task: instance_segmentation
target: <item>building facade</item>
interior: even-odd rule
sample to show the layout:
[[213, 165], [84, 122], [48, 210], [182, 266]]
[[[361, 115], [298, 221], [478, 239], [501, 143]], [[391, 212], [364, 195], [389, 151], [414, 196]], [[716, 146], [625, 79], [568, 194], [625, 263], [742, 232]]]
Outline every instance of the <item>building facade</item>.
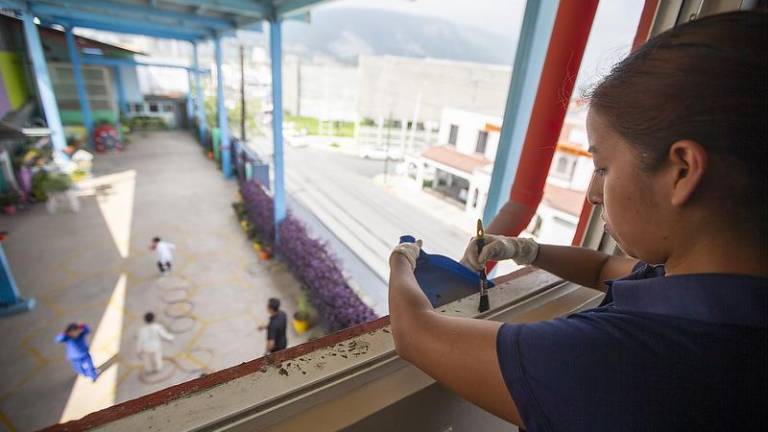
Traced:
[[[413, 180], [416, 187], [427, 189], [440, 194], [447, 200], [463, 207], [466, 212], [476, 217], [482, 217], [487, 199], [496, 152], [498, 148], [502, 118], [453, 108], [442, 109], [437, 145], [426, 149], [417, 155], [407, 155], [399, 171]], [[587, 151], [588, 145], [585, 127], [585, 112], [573, 104], [563, 126], [556, 151], [548, 175], [543, 198], [527, 231], [541, 242], [569, 244], [576, 228], [586, 192], [593, 170], [591, 156]]]

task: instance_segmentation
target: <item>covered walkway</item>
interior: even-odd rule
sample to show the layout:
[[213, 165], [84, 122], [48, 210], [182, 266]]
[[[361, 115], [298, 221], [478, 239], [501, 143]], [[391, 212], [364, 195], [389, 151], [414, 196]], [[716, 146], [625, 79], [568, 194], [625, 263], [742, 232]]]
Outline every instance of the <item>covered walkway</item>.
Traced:
[[[93, 179], [81, 186], [81, 212], [62, 211], [50, 216], [41, 204], [22, 214], [0, 219], [0, 229], [10, 233], [3, 245], [21, 291], [39, 302], [32, 311], [0, 320], [0, 430], [31, 430], [72, 418], [176, 384], [198, 376], [262, 356], [266, 335], [255, 328], [267, 319], [266, 300], [273, 296], [281, 298], [289, 315], [294, 311], [301, 286], [286, 269], [274, 261], [260, 262], [241, 231], [230, 204], [236, 197], [236, 183], [226, 180], [202, 154], [195, 140], [184, 132], [152, 132], [133, 135], [126, 152], [96, 157]], [[75, 376], [65, 358], [64, 348], [52, 339], [72, 321], [87, 322], [92, 328], [92, 353], [95, 365], [106, 365], [96, 384]], [[165, 345], [165, 366], [156, 376], [141, 377], [141, 362], [135, 352], [135, 334], [146, 311], [154, 311], [159, 321], [176, 333], [176, 340]], [[176, 244], [176, 266], [171, 276], [159, 277], [153, 252], [147, 246], [155, 234]], [[305, 341], [289, 330], [289, 345]]]

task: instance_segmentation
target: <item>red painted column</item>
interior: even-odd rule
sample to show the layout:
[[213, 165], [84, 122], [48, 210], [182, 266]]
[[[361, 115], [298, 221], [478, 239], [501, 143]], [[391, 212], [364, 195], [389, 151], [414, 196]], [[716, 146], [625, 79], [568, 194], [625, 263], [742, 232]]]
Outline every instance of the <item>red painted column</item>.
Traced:
[[502, 208], [488, 227], [488, 232], [492, 233], [515, 236], [524, 230], [533, 216], [543, 196], [544, 187], [560, 133], [599, 1], [595, 0], [572, 1], [562, 0], [559, 5], [537, 93], [513, 185], [510, 194], [510, 199]]
[[[646, 0], [638, 24], [635, 36], [633, 40], [632, 51], [634, 51], [646, 42], [649, 37], [650, 33], [659, 5], [659, 0]], [[582, 245], [588, 223], [592, 213], [593, 208], [586, 197], [585, 198], [579, 221], [573, 238], [572, 245], [577, 246]]]

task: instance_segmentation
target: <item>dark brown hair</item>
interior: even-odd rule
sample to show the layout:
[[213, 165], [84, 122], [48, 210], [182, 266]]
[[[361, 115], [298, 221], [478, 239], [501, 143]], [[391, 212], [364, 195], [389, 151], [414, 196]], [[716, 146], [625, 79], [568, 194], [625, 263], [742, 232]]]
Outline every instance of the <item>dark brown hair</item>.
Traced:
[[765, 12], [735, 12], [706, 17], [674, 28], [653, 38], [618, 64], [588, 95], [593, 109], [637, 150], [642, 168], [651, 171], [663, 166], [672, 143], [687, 138], [701, 144], [710, 153], [710, 159], [721, 168], [716, 173], [730, 176], [726, 178], [705, 179], [706, 183], [730, 186], [729, 210], [737, 211], [735, 222], [756, 223], [764, 236], [768, 231], [766, 160], [768, 105], [768, 20]]

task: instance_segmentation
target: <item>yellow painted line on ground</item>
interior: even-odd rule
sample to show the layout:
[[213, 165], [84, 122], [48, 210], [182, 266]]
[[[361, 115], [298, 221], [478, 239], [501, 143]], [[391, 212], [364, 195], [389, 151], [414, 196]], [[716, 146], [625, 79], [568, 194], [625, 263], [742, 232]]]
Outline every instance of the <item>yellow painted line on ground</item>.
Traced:
[[48, 359], [41, 353], [35, 348], [28, 345], [26, 341], [22, 341], [22, 347], [34, 358], [37, 363], [41, 366], [47, 363]]
[[0, 411], [0, 424], [3, 424], [4, 427], [10, 431], [8, 432], [17, 432], [17, 430], [7, 417], [6, 417], [2, 411]]
[[25, 375], [17, 382], [12, 386], [12, 388], [0, 396], [0, 400], [5, 399], [18, 392], [22, 386], [23, 386], [30, 380], [43, 368], [44, 364], [43, 365], [39, 365]]
[[184, 356], [190, 360], [193, 363], [199, 367], [204, 370], [210, 369], [210, 365], [208, 365], [204, 364], [201, 360], [197, 359], [191, 352], [187, 353], [184, 353]]
[[187, 343], [185, 347], [185, 351], [187, 351], [191, 350], [194, 345], [195, 345], [197, 341], [202, 335], [206, 329], [208, 325], [201, 320], [197, 321], [201, 322], [201, 326], [199, 330], [192, 337]]

